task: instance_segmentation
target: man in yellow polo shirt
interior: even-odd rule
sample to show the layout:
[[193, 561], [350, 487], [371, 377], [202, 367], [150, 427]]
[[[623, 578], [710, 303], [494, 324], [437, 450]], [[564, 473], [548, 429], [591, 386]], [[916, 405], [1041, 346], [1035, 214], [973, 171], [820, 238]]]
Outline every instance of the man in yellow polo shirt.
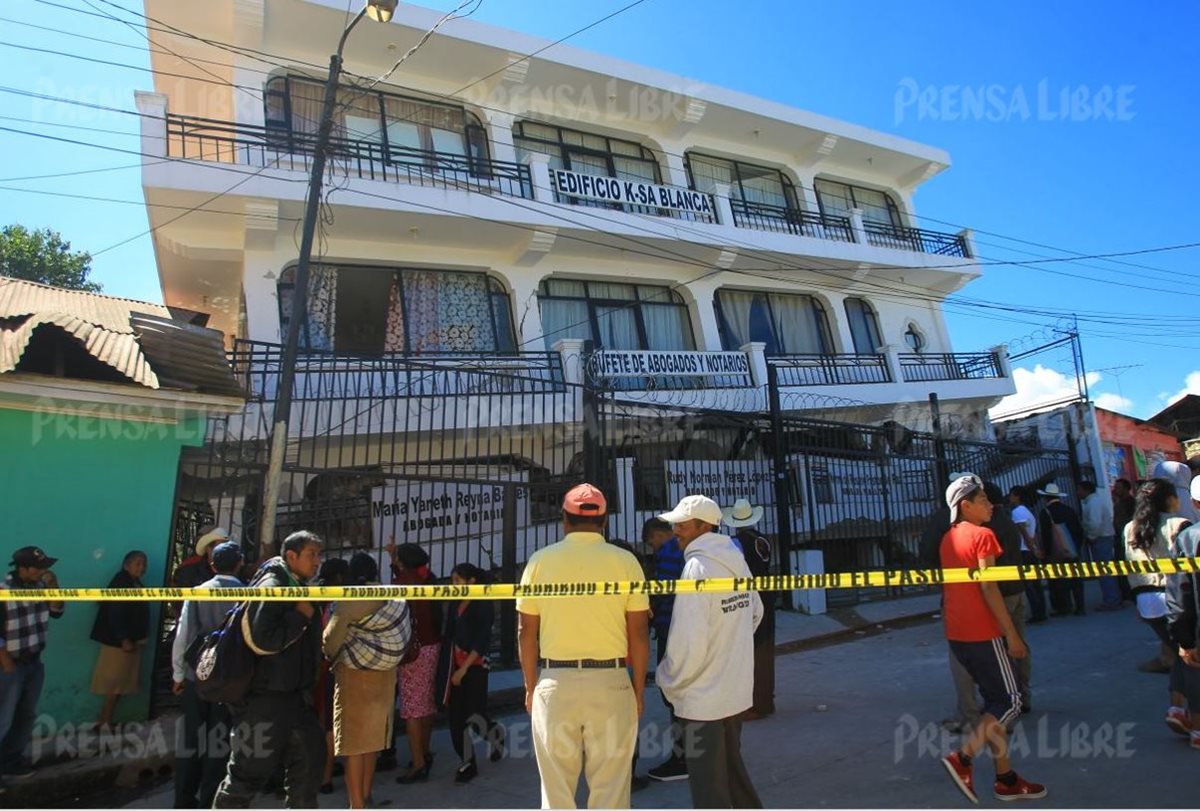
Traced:
[[642, 581], [645, 575], [634, 555], [604, 540], [608, 503], [598, 487], [584, 483], [567, 492], [562, 507], [564, 539], [531, 555], [524, 571], [516, 605], [520, 620], [520, 655], [526, 693], [526, 710], [531, 713], [534, 746], [541, 779], [542, 808], [575, 808], [575, 792], [581, 770], [586, 767], [589, 808], [626, 808], [630, 807], [631, 763], [636, 744], [649, 656], [649, 604], [647, 595], [603, 596], [603, 592], [567, 597], [537, 597], [539, 585], [590, 582]]

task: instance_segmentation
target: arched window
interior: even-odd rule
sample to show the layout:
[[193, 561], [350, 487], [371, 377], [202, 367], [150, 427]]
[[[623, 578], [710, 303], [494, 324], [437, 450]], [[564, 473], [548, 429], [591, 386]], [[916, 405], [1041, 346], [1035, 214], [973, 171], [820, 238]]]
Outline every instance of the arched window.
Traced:
[[552, 278], [541, 282], [538, 298], [545, 344], [549, 351], [557, 341], [566, 338], [592, 340], [597, 348], [616, 350], [693, 350], [695, 345], [687, 306], [678, 293], [668, 287]]
[[[323, 265], [311, 268], [306, 322], [300, 338], [301, 348], [369, 356], [386, 353], [507, 352], [516, 350], [510, 298], [499, 282], [481, 273], [403, 268]], [[281, 335], [286, 334], [292, 313], [295, 267], [285, 268], [278, 283]]]
[[878, 190], [818, 178], [813, 182], [822, 215], [846, 216], [851, 209], [861, 209], [864, 221], [899, 227], [903, 225], [898, 207], [890, 195]]
[[845, 308], [851, 332], [855, 352], [861, 354], [876, 354], [883, 345], [877, 315], [872, 306], [862, 298], [846, 298], [845, 303]]
[[820, 301], [811, 295], [774, 293], [725, 289], [717, 291], [715, 303], [723, 345], [726, 350], [733, 351], [750, 342], [766, 343], [766, 355], [795, 354], [829, 354], [834, 350], [826, 313]]

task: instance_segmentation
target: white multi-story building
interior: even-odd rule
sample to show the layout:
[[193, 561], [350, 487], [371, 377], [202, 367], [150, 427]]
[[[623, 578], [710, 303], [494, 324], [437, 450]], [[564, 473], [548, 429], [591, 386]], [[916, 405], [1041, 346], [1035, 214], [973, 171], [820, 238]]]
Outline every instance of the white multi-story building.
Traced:
[[[929, 394], [966, 426], [1014, 388], [1003, 348], [955, 354], [941, 301], [980, 274], [969, 232], [943, 233], [920, 228], [914, 210], [915, 189], [950, 164], [942, 150], [667, 73], [464, 19], [447, 24], [385, 81], [372, 85], [441, 15], [403, 3], [390, 24], [360, 23], [348, 40], [309, 303], [297, 399], [312, 406], [293, 419], [294, 500], [311, 497], [319, 470], [370, 467], [387, 475], [416, 463], [469, 480], [523, 455], [553, 476], [565, 471], [532, 447], [561, 443], [578, 419], [571, 396], [534, 392], [512, 407], [516, 386], [451, 385], [437, 375], [498, 373], [575, 384], [588, 374], [626, 402], [754, 413], [768, 409], [767, 369], [774, 368], [783, 410], [855, 422], [928, 427]], [[325, 67], [348, 17], [344, 0], [148, 0], [156, 91], [137, 94], [143, 125], [143, 180], [165, 304], [210, 315], [208, 324], [224, 331], [266, 409], [287, 320]], [[500, 452], [448, 436], [491, 427], [526, 433]], [[238, 430], [242, 439], [263, 439], [270, 423], [252, 407]], [[328, 438], [349, 421], [354, 441]], [[581, 364], [586, 341], [601, 353]]]

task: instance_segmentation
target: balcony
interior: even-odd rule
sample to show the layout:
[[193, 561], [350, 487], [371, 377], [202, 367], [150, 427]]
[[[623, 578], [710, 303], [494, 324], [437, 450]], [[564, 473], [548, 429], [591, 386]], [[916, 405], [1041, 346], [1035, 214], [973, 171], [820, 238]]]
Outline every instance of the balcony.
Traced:
[[871, 221], [864, 221], [862, 225], [866, 236], [867, 243], [873, 246], [915, 251], [923, 253], [966, 258], [970, 257], [964, 236], [916, 228], [902, 227]]
[[855, 241], [849, 218], [824, 215], [782, 207], [729, 199], [734, 223], [737, 227], [785, 233], [815, 238], [851, 242]]
[[970, 380], [984, 380], [1004, 377], [999, 358], [996, 352], [984, 353], [924, 354], [901, 354], [899, 359], [904, 382], [928, 382]]
[[[400, 147], [387, 148], [377, 142], [334, 138], [331, 142], [330, 164], [339, 172], [355, 178], [422, 186], [429, 186], [530, 199], [534, 197], [529, 167], [521, 164], [449, 153], [424, 151]], [[167, 113], [166, 118], [167, 157], [247, 166], [254, 168], [272, 167], [309, 173], [317, 135]]]
[[777, 370], [777, 379], [782, 387], [802, 387], [891, 383], [893, 379], [886, 354], [795, 354], [789, 355], [772, 356], [769, 361]]

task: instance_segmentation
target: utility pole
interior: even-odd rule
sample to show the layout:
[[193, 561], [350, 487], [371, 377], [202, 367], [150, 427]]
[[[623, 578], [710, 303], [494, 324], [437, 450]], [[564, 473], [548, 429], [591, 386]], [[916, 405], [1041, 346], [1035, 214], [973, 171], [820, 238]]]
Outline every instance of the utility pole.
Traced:
[[274, 549], [277, 505], [286, 453], [300, 334], [307, 317], [307, 303], [312, 249], [323, 190], [323, 178], [333, 126], [334, 109], [343, 60], [342, 56], [347, 37], [365, 15], [380, 22], [390, 22], [398, 0], [368, 0], [342, 33], [336, 51], [330, 58], [329, 73], [325, 84], [323, 104], [310, 174], [298, 263], [296, 271], [287, 333], [281, 357], [267, 472], [262, 502], [262, 517], [259, 535], [260, 559], [270, 557]]

